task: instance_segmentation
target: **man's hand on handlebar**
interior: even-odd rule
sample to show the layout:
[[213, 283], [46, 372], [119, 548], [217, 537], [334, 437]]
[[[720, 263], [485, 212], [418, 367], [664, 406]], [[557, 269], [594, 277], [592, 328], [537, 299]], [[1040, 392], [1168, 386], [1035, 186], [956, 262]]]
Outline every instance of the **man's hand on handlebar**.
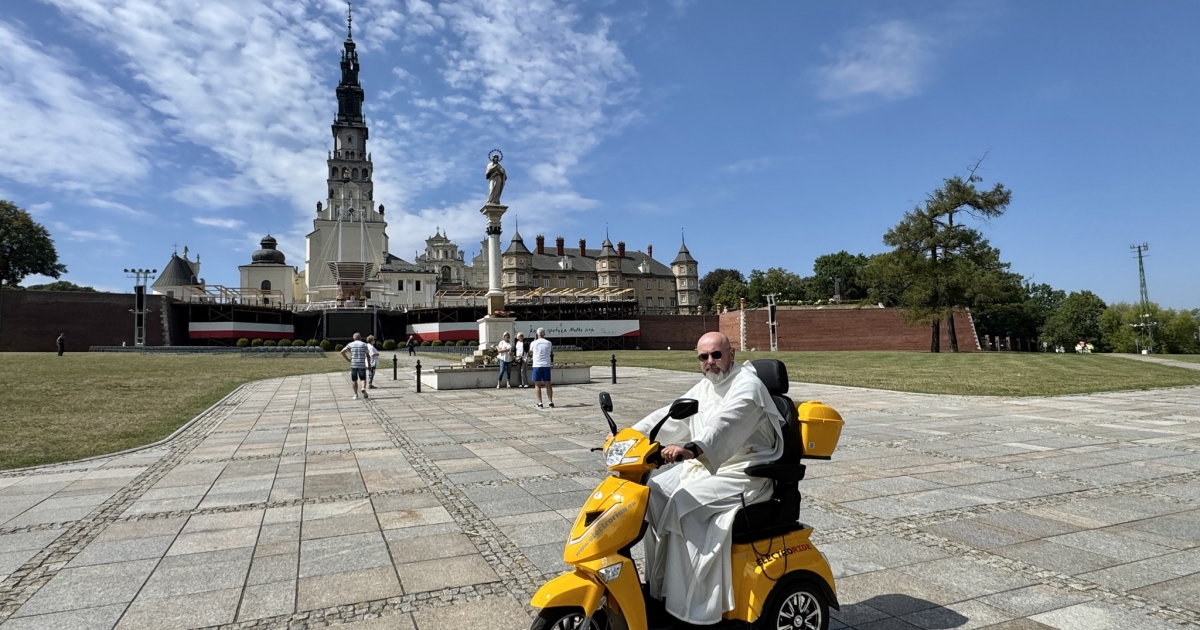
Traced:
[[674, 445], [669, 445], [661, 449], [660, 454], [665, 463], [672, 463], [686, 460], [694, 458], [693, 452], [683, 447]]

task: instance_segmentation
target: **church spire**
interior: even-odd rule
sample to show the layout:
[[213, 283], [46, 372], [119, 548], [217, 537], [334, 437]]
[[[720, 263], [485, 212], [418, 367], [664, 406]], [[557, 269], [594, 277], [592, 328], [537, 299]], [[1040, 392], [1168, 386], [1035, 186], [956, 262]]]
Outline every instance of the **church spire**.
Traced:
[[355, 42], [352, 38], [352, 5], [347, 1], [348, 8], [347, 23], [347, 37], [344, 43], [344, 48], [340, 65], [342, 73], [341, 81], [336, 90], [338, 105], [338, 112], [336, 120], [337, 124], [361, 125], [365, 124], [362, 114], [362, 106], [364, 98], [364, 93], [359, 81], [359, 65]]

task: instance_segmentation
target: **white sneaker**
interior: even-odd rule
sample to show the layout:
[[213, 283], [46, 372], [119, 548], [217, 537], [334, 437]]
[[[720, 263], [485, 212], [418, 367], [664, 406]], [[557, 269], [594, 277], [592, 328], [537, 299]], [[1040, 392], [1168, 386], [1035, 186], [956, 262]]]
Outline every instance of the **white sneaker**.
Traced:
[[359, 399], [359, 393], [357, 392], [355, 392], [354, 397], [355, 400]]

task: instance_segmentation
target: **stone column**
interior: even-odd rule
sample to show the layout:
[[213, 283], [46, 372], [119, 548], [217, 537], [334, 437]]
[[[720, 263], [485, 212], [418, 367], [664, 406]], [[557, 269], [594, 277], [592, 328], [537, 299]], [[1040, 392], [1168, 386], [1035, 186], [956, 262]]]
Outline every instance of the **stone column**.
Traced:
[[480, 212], [487, 217], [486, 233], [488, 240], [488, 263], [489, 267], [487, 301], [487, 315], [491, 316], [494, 312], [504, 310], [504, 295], [501, 284], [501, 271], [502, 267], [500, 238], [501, 232], [501, 219], [508, 206], [493, 204], [485, 204]]

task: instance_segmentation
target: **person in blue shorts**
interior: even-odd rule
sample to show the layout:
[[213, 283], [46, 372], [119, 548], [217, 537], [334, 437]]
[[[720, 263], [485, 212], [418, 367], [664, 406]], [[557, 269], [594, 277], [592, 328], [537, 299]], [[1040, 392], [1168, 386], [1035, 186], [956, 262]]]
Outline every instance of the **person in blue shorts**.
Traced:
[[363, 398], [368, 398], [367, 389], [368, 385], [367, 374], [369, 350], [368, 344], [362, 341], [360, 333], [356, 332], [353, 336], [353, 341], [342, 349], [341, 354], [350, 363], [352, 387], [355, 399], [359, 399], [360, 389]]
[[543, 408], [541, 389], [544, 385], [546, 390], [548, 406], [554, 408], [551, 371], [552, 343], [545, 338], [545, 328], [537, 328], [536, 333], [536, 339], [530, 344], [529, 353], [531, 357], [532, 373], [531, 377], [534, 383], [535, 395], [537, 401], [536, 408]]

